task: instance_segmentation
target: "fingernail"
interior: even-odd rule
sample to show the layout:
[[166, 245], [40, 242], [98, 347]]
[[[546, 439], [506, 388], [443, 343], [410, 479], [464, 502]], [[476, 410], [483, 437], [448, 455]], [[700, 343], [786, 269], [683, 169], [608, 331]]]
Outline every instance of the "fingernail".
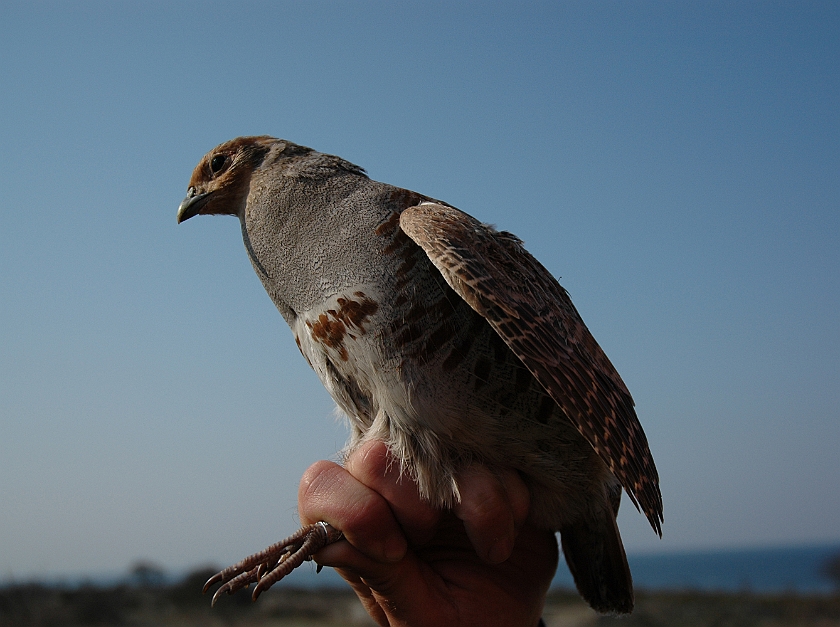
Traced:
[[513, 548], [512, 541], [508, 538], [502, 538], [497, 541], [490, 547], [486, 558], [489, 563], [494, 564], [498, 564], [504, 562], [510, 557]]

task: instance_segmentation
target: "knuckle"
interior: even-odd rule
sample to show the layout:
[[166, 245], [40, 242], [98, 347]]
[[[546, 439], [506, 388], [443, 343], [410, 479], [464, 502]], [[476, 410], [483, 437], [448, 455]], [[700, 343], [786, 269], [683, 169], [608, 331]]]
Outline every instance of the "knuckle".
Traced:
[[326, 461], [319, 461], [309, 467], [304, 474], [299, 485], [298, 500], [301, 507], [319, 502], [323, 499], [324, 495], [334, 491], [340, 480], [339, 474], [344, 470], [334, 463]]

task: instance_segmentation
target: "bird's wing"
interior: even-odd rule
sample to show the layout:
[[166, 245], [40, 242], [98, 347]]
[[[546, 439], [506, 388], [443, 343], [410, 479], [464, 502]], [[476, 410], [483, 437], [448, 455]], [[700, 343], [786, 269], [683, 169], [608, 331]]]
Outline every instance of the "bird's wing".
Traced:
[[426, 202], [403, 211], [399, 219], [402, 230], [423, 249], [451, 287], [476, 311], [485, 318], [557, 403], [619, 480], [636, 507], [640, 507], [657, 533], [661, 535], [662, 503], [657, 472], [645, 435], [636, 415], [630, 394], [614, 367], [588, 330], [563, 287], [522, 245], [521, 241], [510, 233], [497, 231], [455, 208], [442, 204]]

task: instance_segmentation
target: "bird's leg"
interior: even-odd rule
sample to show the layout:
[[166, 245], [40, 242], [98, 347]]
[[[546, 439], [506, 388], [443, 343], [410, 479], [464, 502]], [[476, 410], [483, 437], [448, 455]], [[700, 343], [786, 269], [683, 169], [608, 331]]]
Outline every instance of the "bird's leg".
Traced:
[[257, 584], [251, 596], [255, 601], [260, 594], [279, 581], [306, 560], [311, 560], [313, 555], [323, 547], [339, 540], [343, 537], [343, 533], [325, 522], [318, 522], [303, 527], [287, 538], [265, 549], [246, 558], [240, 562], [221, 571], [208, 580], [203, 589], [205, 593], [213, 585], [220, 582], [224, 584], [214, 593], [211, 605], [214, 605], [222, 593], [231, 594], [253, 583]]

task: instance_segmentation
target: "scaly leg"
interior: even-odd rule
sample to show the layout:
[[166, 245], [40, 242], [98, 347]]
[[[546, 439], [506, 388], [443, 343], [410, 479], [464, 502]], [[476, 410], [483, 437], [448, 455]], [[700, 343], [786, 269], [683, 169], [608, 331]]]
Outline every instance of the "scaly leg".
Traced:
[[251, 597], [255, 601], [261, 593], [279, 581], [306, 560], [311, 560], [313, 555], [323, 547], [341, 539], [344, 534], [325, 522], [319, 522], [300, 528], [296, 533], [258, 553], [251, 555], [240, 562], [221, 571], [209, 579], [202, 590], [206, 592], [214, 583], [224, 583], [214, 594], [211, 605], [215, 604], [222, 593], [231, 594], [253, 583], [257, 584]]

